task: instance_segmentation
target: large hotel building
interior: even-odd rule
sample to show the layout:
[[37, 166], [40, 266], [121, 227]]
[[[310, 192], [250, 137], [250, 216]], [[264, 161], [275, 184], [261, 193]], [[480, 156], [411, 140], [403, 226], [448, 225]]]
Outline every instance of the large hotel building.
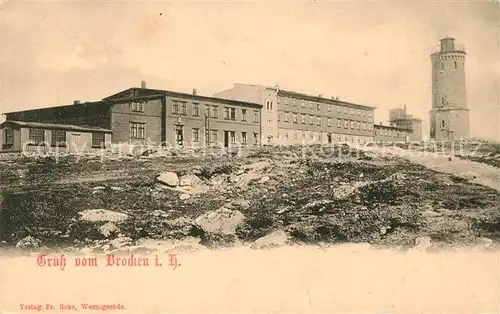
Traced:
[[375, 107], [356, 104], [320, 96], [313, 96], [291, 91], [283, 90], [278, 87], [268, 87], [260, 85], [242, 84], [234, 84], [232, 88], [216, 93], [214, 97], [258, 103], [262, 105], [261, 116], [261, 143], [266, 144], [303, 144], [340, 142], [361, 143], [372, 142], [374, 138], [373, 131]]

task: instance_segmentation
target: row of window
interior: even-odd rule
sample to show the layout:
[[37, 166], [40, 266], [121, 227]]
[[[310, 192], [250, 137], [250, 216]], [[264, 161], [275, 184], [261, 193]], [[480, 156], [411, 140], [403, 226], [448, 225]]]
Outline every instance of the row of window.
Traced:
[[378, 132], [381, 136], [394, 137], [400, 137], [405, 135], [405, 133], [399, 132], [395, 130], [381, 130], [377, 132], [375, 129], [375, 134], [376, 136]]
[[[212, 142], [217, 142], [219, 139], [218, 135], [219, 131], [220, 130], [217, 130], [211, 129], [210, 132], [206, 131], [205, 134], [205, 139], [209, 139], [211, 143]], [[192, 128], [192, 141], [195, 142], [200, 142], [200, 129], [196, 128]], [[236, 131], [228, 131], [229, 138], [229, 142], [233, 144], [237, 143], [236, 142]], [[248, 137], [247, 132], [240, 132], [241, 134], [240, 141], [241, 139], [241, 144], [248, 144]], [[253, 144], [258, 144], [259, 133], [253, 133]]]
[[[303, 131], [280, 131], [277, 135], [277, 139], [290, 140], [305, 140], [320, 141], [322, 134], [317, 132]], [[330, 140], [341, 141], [347, 142], [350, 138], [354, 144], [356, 142], [361, 143], [361, 138], [354, 136], [340, 135], [335, 135], [333, 139], [331, 134], [330, 136]], [[327, 134], [323, 133], [323, 137]]]
[[[340, 128], [343, 126], [346, 130], [350, 125], [350, 129], [365, 130], [372, 131], [372, 124], [370, 123], [356, 121], [337, 119], [337, 127]], [[306, 115], [301, 115], [301, 124], [307, 124], [307, 121], [310, 125], [314, 125], [316, 121], [316, 125], [321, 126], [322, 124], [322, 117], [315, 117], [311, 115], [308, 116], [308, 122]], [[297, 124], [298, 122], [298, 115], [293, 113], [291, 122]], [[288, 123], [290, 122], [289, 118], [289, 114], [285, 112], [284, 117], [284, 122]], [[327, 117], [327, 126], [330, 127], [332, 126], [332, 119]], [[278, 121], [280, 121], [280, 116], [278, 116]]]
[[[440, 71], [443, 72], [444, 72], [445, 68], [445, 66], [444, 62], [441, 62], [440, 65]], [[454, 61], [453, 65], [453, 69], [456, 70], [458, 69], [458, 65], [457, 61]]]
[[[64, 130], [51, 130], [50, 142], [51, 146], [56, 147], [66, 147], [67, 139], [67, 132]], [[35, 145], [39, 145], [45, 142], [45, 130], [38, 128], [30, 128], [28, 131], [28, 138], [31, 144]], [[105, 134], [101, 132], [92, 132], [92, 147], [97, 148], [105, 148]], [[10, 144], [13, 143], [13, 133], [11, 129], [9, 132], [6, 128], [6, 144]], [[74, 136], [80, 136], [80, 133], [75, 133]], [[9, 137], [7, 142], [7, 136]]]
[[[172, 114], [181, 115], [187, 115], [187, 102], [179, 101], [173, 101], [172, 110]], [[211, 118], [218, 119], [219, 117], [219, 105], [205, 105], [205, 114]], [[230, 107], [224, 107], [224, 120], [236, 120], [236, 108]], [[192, 103], [192, 116], [196, 117], [200, 116], [200, 103]], [[254, 109], [252, 120], [255, 124], [259, 122], [259, 111]], [[241, 121], [247, 121], [247, 109], [241, 109]]]
[[[341, 113], [362, 116], [367, 117], [371, 117], [374, 113], [370, 110], [366, 110], [353, 108], [349, 108], [344, 106], [339, 106], [328, 104], [323, 104], [327, 107], [327, 111], [332, 111], [336, 110], [338, 114]], [[308, 107], [312, 109], [316, 108], [316, 110], [321, 111], [321, 104], [303, 100], [299, 99], [289, 98], [284, 98], [284, 104], [289, 105], [295, 107], [300, 107], [304, 108]], [[272, 102], [271, 104], [271, 110], [272, 108]], [[268, 107], [269, 110], [269, 104]]]

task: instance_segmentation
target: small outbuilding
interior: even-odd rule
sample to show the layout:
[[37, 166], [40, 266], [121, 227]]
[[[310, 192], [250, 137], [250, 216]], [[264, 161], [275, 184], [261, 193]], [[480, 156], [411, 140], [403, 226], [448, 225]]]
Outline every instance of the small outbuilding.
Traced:
[[111, 139], [112, 131], [108, 129], [62, 124], [16, 121], [8, 120], [0, 124], [0, 137], [1, 141], [0, 152], [44, 152], [79, 153], [91, 153], [111, 147]]

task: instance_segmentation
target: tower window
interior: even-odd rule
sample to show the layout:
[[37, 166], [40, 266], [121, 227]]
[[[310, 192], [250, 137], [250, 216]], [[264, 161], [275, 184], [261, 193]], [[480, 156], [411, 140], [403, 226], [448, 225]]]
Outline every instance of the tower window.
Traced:
[[441, 97], [441, 106], [444, 106], [444, 97]]
[[444, 62], [441, 62], [440, 65], [440, 70], [443, 71], [444, 71]]
[[441, 127], [444, 128], [445, 126], [445, 121], [441, 121]]
[[456, 61], [454, 61], [454, 69], [457, 70], [458, 66], [458, 65]]

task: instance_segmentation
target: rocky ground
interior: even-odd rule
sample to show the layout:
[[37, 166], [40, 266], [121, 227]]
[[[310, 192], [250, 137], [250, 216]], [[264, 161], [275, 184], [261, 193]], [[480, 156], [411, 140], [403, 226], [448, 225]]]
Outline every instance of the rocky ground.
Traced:
[[55, 249], [71, 252], [145, 252], [157, 249], [159, 244], [172, 249], [195, 249], [247, 245], [260, 248], [296, 243], [325, 245], [349, 242], [360, 242], [402, 248], [417, 246], [426, 249], [460, 245], [469, 246], [494, 247], [500, 238], [500, 191], [471, 182], [465, 177], [437, 172], [397, 156], [383, 156], [374, 152], [362, 151], [344, 145], [331, 147], [312, 147], [305, 150], [299, 147], [263, 148], [239, 156], [229, 155], [192, 156], [177, 154], [165, 156], [152, 152], [143, 156], [108, 157], [103, 159], [95, 157], [32, 158], [16, 156], [3, 156], [0, 162], [1, 221], [2, 250], [12, 252], [27, 248], [37, 251]]

